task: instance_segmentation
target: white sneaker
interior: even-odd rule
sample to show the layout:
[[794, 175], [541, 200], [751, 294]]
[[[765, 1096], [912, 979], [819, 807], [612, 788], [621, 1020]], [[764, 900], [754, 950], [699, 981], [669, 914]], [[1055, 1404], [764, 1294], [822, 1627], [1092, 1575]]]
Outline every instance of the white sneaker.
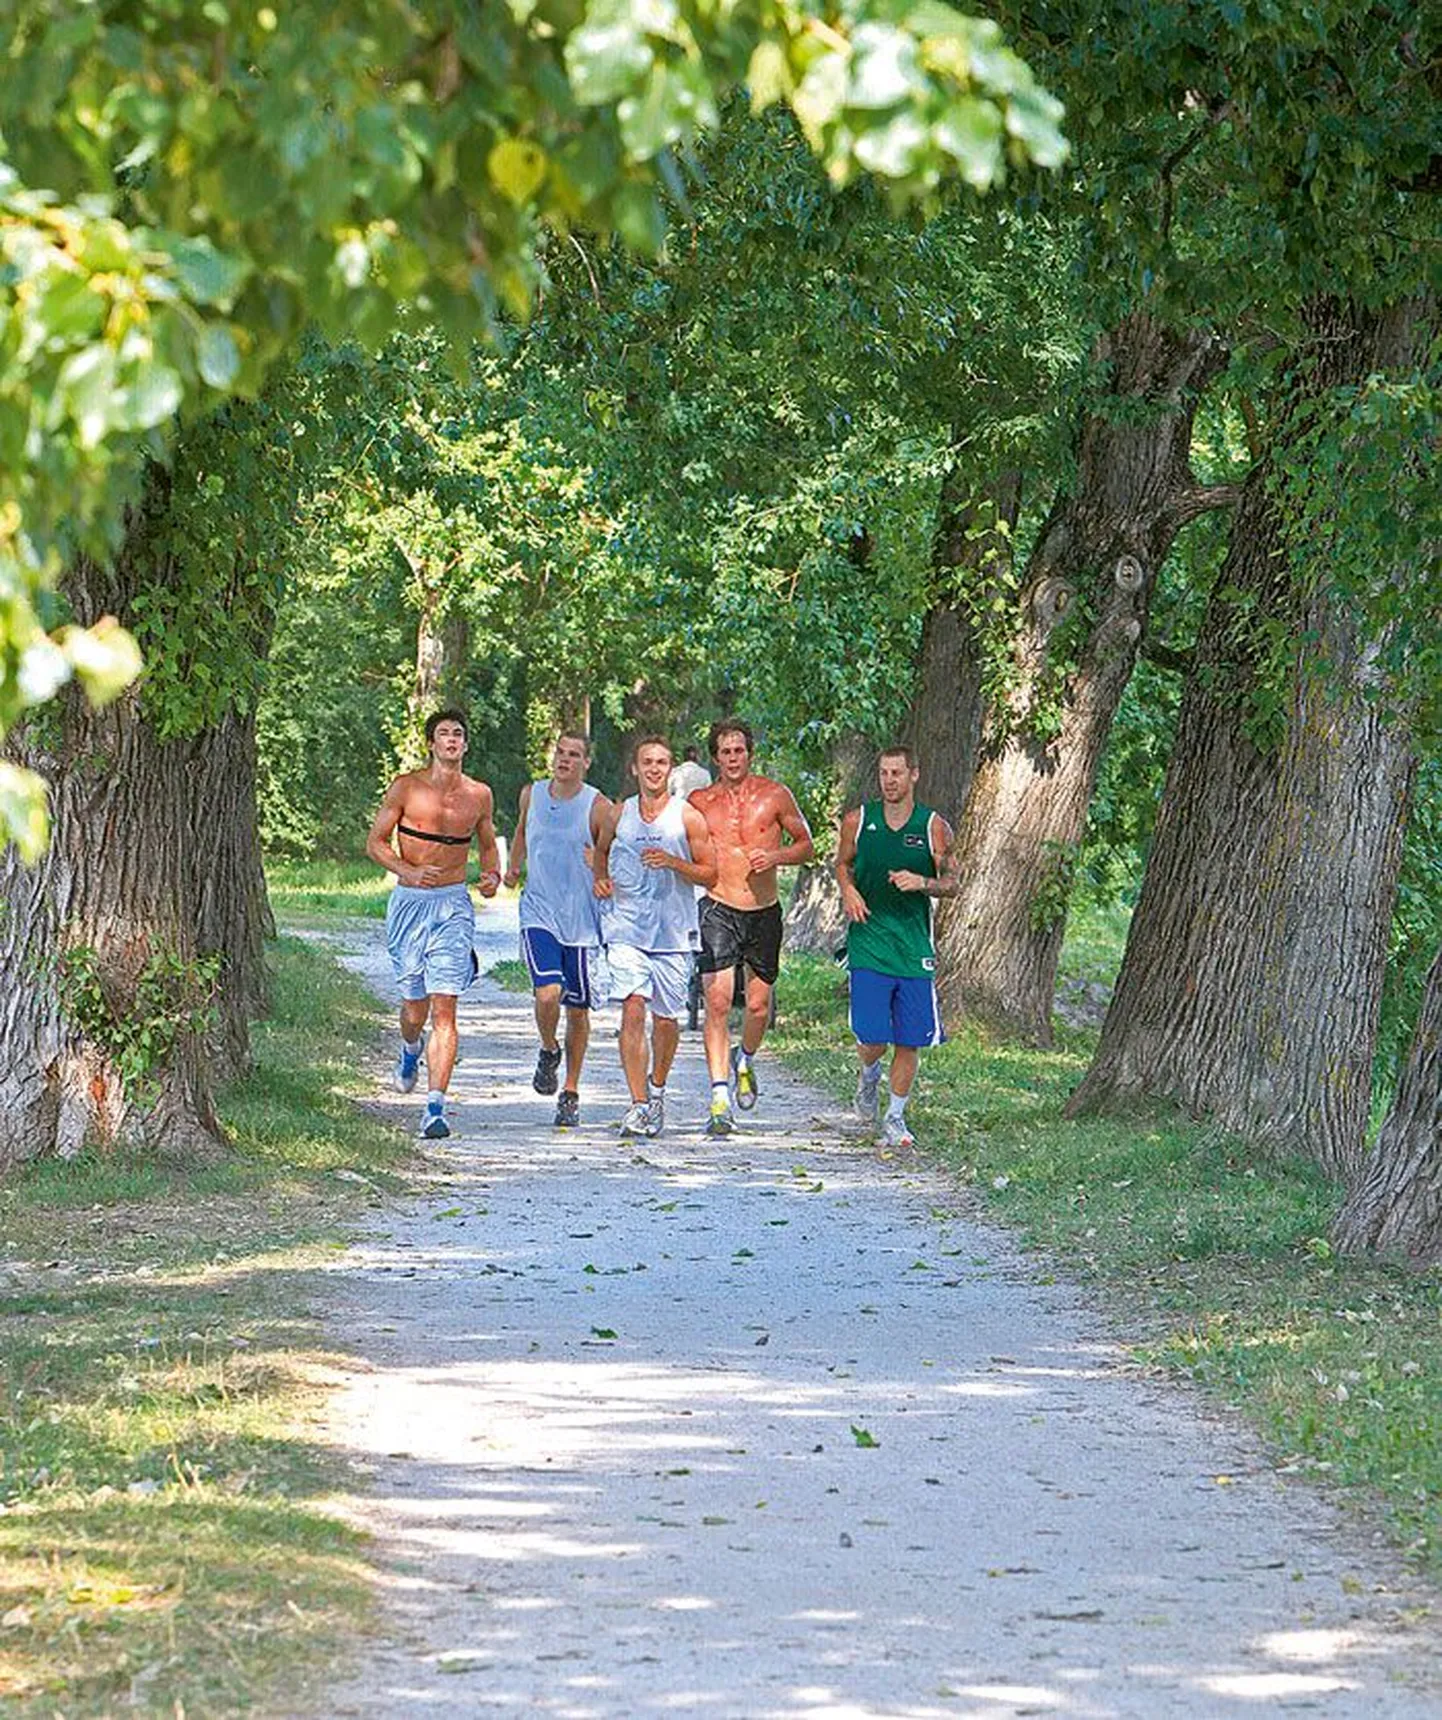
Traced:
[[856, 1112], [863, 1122], [875, 1125], [879, 1116], [879, 1094], [881, 1071], [879, 1062], [868, 1069], [863, 1069], [858, 1079], [855, 1100]]
[[647, 1118], [644, 1133], [652, 1138], [662, 1135], [665, 1122], [665, 1095], [651, 1098], [646, 1108]]
[[650, 1120], [651, 1108], [645, 1101], [631, 1104], [620, 1125], [619, 1132], [622, 1139], [636, 1139], [644, 1137], [648, 1132], [648, 1124]]
[[916, 1147], [915, 1138], [903, 1118], [889, 1115], [885, 1118], [880, 1141], [882, 1147], [895, 1151], [905, 1151]]

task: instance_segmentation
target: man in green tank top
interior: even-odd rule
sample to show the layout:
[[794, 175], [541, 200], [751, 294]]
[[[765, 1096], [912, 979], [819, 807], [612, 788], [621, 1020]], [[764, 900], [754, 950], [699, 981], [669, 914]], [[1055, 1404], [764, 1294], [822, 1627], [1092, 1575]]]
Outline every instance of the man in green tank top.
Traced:
[[941, 816], [914, 799], [919, 770], [910, 748], [895, 746], [881, 753], [878, 769], [880, 796], [846, 812], [841, 824], [836, 864], [843, 908], [849, 922], [847, 950], [850, 985], [850, 1018], [861, 1064], [856, 1103], [862, 1118], [874, 1127], [878, 1121], [881, 1062], [888, 1046], [894, 1047], [889, 1076], [889, 1100], [879, 1145], [895, 1152], [915, 1145], [904, 1115], [923, 1045], [940, 1044], [944, 1037], [934, 984], [933, 900], [956, 892], [951, 828]]

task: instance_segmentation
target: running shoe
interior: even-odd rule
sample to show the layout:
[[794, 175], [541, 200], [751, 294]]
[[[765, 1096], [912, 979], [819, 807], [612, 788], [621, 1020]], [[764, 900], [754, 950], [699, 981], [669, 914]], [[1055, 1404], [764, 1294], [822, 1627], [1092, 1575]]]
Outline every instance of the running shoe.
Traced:
[[421, 1066], [424, 1048], [424, 1035], [413, 1050], [402, 1040], [393, 1075], [394, 1088], [401, 1093], [410, 1093], [415, 1088]]
[[868, 1069], [863, 1068], [858, 1080], [855, 1101], [856, 1112], [862, 1121], [869, 1124], [876, 1124], [879, 1114], [879, 1092], [881, 1071], [879, 1062]]
[[737, 1128], [729, 1104], [712, 1105], [704, 1133], [707, 1137], [718, 1138], [732, 1135]]
[[532, 1085], [537, 1094], [547, 1095], [556, 1093], [558, 1085], [558, 1073], [563, 1054], [559, 1047], [553, 1050], [543, 1047], [539, 1049]]
[[650, 1116], [650, 1105], [645, 1102], [636, 1102], [631, 1104], [620, 1125], [619, 1133], [622, 1139], [636, 1139], [645, 1137]]
[[575, 1128], [579, 1125], [580, 1118], [578, 1093], [568, 1090], [562, 1090], [559, 1095], [552, 1127], [559, 1129]]
[[759, 1088], [753, 1068], [749, 1060], [742, 1062], [742, 1047], [732, 1047], [730, 1057], [732, 1079], [735, 1089], [737, 1107], [745, 1112], [755, 1108], [759, 1094]]
[[647, 1115], [645, 1130], [646, 1136], [652, 1138], [660, 1136], [664, 1130], [665, 1118], [665, 1100], [664, 1095], [651, 1098], [646, 1107]]
[[908, 1151], [916, 1146], [915, 1139], [903, 1117], [887, 1116], [884, 1123], [880, 1140], [881, 1147], [893, 1151]]
[[444, 1139], [450, 1136], [451, 1129], [441, 1108], [428, 1106], [425, 1114], [420, 1132], [421, 1138], [432, 1140]]

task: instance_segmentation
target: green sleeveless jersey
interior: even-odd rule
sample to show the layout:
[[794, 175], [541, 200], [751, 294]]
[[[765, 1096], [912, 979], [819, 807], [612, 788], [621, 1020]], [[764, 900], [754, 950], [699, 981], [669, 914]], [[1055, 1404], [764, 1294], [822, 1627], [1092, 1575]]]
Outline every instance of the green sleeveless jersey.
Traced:
[[894, 977], [931, 977], [935, 967], [932, 933], [932, 898], [920, 892], [901, 892], [889, 880], [891, 871], [911, 871], [930, 879], [938, 874], [928, 835], [933, 810], [917, 803], [904, 826], [894, 831], [886, 824], [883, 801], [863, 803], [858, 821], [853, 872], [858, 888], [870, 911], [868, 920], [848, 926], [847, 959], [852, 968], [865, 968]]

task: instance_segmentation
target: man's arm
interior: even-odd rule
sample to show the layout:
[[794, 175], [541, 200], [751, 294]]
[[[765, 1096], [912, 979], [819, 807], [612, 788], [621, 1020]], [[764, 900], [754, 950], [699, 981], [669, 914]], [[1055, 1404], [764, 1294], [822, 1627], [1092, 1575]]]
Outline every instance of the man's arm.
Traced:
[[592, 802], [588, 824], [590, 841], [583, 853], [586, 864], [594, 870], [594, 854], [603, 829], [613, 813], [612, 804], [608, 798], [598, 792]]
[[888, 875], [897, 889], [907, 893], [918, 892], [934, 897], [949, 897], [957, 894], [960, 885], [956, 870], [957, 857], [953, 847], [953, 833], [948, 823], [938, 814], [932, 813], [928, 829], [929, 844], [938, 875], [930, 879], [911, 871], [897, 870]]
[[434, 865], [413, 866], [401, 858], [393, 842], [395, 831], [403, 816], [406, 792], [406, 777], [398, 777], [389, 786], [368, 833], [366, 844], [367, 855], [377, 864], [397, 877], [401, 884], [416, 887], [426, 887], [433, 883], [439, 872]]
[[839, 883], [843, 910], [848, 920], [859, 923], [869, 919], [869, 909], [855, 881], [854, 868], [861, 811], [860, 806], [844, 814], [839, 830], [835, 868]]
[[814, 857], [814, 843], [811, 831], [790, 790], [777, 784], [778, 801], [777, 822], [786, 840], [774, 850], [752, 849], [749, 854], [751, 872], [767, 871], [779, 866], [803, 865]]
[[475, 831], [475, 837], [480, 865], [480, 875], [477, 886], [482, 896], [488, 898], [493, 897], [500, 885], [499, 852], [493, 818], [493, 795], [488, 785], [480, 784], [480, 805]]
[[[663, 862], [691, 884], [708, 889], [716, 884], [718, 873], [717, 861], [708, 823], [704, 816], [688, 803], [683, 809], [685, 831], [693, 859], [689, 863], [666, 853]], [[665, 853], [653, 849], [650, 853]]]
[[601, 814], [598, 822], [593, 822], [593, 842], [591, 863], [593, 875], [593, 893], [597, 898], [607, 899], [612, 897], [614, 887], [609, 872], [609, 857], [620, 815], [620, 808], [603, 801], [598, 797], [597, 806], [604, 805], [605, 810]]
[[527, 783], [520, 792], [515, 830], [509, 852], [509, 864], [503, 881], [507, 888], [514, 888], [519, 881], [525, 863], [526, 849], [526, 825], [533, 784]]

